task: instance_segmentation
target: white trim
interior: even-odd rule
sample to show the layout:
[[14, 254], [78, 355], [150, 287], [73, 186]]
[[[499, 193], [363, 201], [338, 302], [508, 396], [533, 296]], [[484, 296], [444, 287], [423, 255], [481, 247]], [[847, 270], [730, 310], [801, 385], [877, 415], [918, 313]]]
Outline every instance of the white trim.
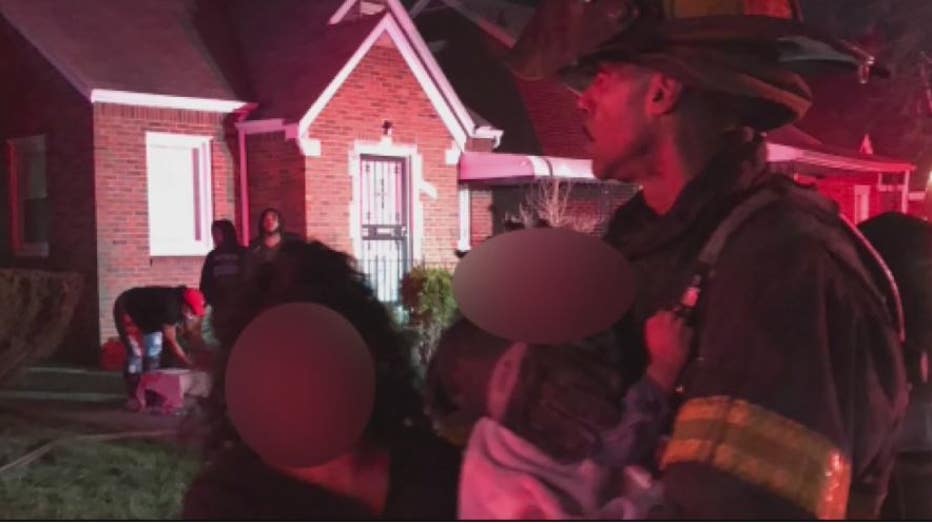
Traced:
[[[341, 22], [355, 5], [367, 0], [345, 0], [344, 2], [330, 18], [328, 22], [329, 25], [334, 25]], [[370, 0], [368, 3], [373, 7], [379, 6], [383, 7], [377, 11], [366, 13], [365, 9], [364, 5], [362, 15], [375, 14], [384, 11], [387, 6], [382, 2]]]
[[913, 202], [920, 201], [924, 201], [926, 198], [926, 191], [910, 191], [908, 194], [908, 199]]
[[21, 170], [17, 166], [19, 156], [23, 153], [41, 153], [43, 157], [43, 177], [45, 178], [46, 192], [45, 198], [48, 202], [48, 177], [46, 135], [35, 135], [26, 137], [7, 139], [8, 156], [10, 163], [8, 167], [8, 179], [9, 203], [11, 214], [11, 246], [15, 257], [47, 257], [49, 253], [48, 235], [52, 232], [46, 230], [46, 241], [26, 243], [23, 239], [25, 225], [21, 223], [23, 219], [23, 201], [19, 198], [20, 194], [19, 186], [24, 182]]
[[250, 241], [249, 191], [248, 184], [248, 168], [246, 142], [247, 131], [237, 123], [236, 125], [238, 132], [238, 143], [240, 170], [239, 176], [240, 188], [240, 217], [241, 225], [240, 232], [242, 245], [248, 246]]
[[471, 249], [471, 196], [469, 186], [461, 184], [458, 188], [459, 226], [459, 232], [458, 249], [461, 251], [467, 251]]
[[418, 0], [416, 4], [412, 6], [412, 8], [408, 11], [409, 17], [413, 19], [417, 17], [433, 0]]
[[510, 49], [515, 46], [516, 38], [503, 29], [484, 18], [474, 13], [464, 6], [462, 2], [458, 0], [440, 0], [446, 5], [477, 26], [505, 46]]
[[153, 146], [160, 146], [188, 148], [199, 153], [195, 176], [199, 177], [200, 197], [198, 204], [201, 210], [200, 216], [195, 216], [195, 220], [199, 220], [203, 238], [199, 241], [194, 240], [176, 244], [165, 245], [154, 242], [152, 228], [148, 226], [149, 255], [153, 257], [170, 256], [204, 256], [210, 251], [212, 244], [210, 229], [214, 214], [213, 203], [213, 178], [211, 156], [213, 136], [188, 135], [148, 131], [145, 135], [146, 145], [146, 154], [147, 204], [149, 219], [151, 221], [151, 214], [152, 202], [148, 193], [151, 182], [149, 166], [149, 148]]
[[345, 16], [349, 13], [349, 10], [360, 0], [345, 0], [344, 2], [331, 17], [328, 22], [329, 25], [334, 25], [342, 21]]
[[458, 164], [463, 151], [459, 148], [455, 142], [452, 142], [451, 147], [444, 151], [445, 160], [445, 164], [449, 166], [453, 166]]
[[322, 145], [321, 140], [303, 136], [296, 141], [300, 150], [305, 157], [318, 157], [322, 156]]
[[542, 177], [551, 177], [592, 181], [596, 180], [592, 172], [591, 160], [541, 156], [467, 151], [462, 154], [459, 165], [459, 181], [464, 183], [482, 181], [495, 181], [517, 183], [529, 181]]
[[793, 161], [827, 168], [863, 172], [892, 173], [901, 173], [914, 170], [914, 165], [903, 162], [892, 162], [880, 160], [858, 159], [832, 154], [813, 151], [803, 148], [776, 143], [766, 142], [767, 162], [788, 162]]
[[424, 231], [424, 211], [420, 196], [423, 192], [435, 200], [437, 196], [436, 189], [423, 179], [423, 157], [415, 144], [397, 144], [388, 136], [378, 142], [355, 140], [349, 152], [349, 175], [352, 180], [352, 199], [349, 205], [349, 222], [350, 236], [353, 246], [353, 254], [357, 259], [361, 254], [361, 225], [359, 221], [361, 201], [360, 175], [361, 155], [374, 155], [401, 158], [407, 161], [409, 180], [410, 223], [411, 257], [416, 262], [423, 260]]
[[915, 168], [910, 164], [906, 164], [902, 163], [892, 164], [880, 161], [872, 161], [859, 159], [855, 160], [839, 156], [809, 151], [803, 151], [798, 161], [819, 166], [847, 170], [866, 172], [873, 172], [894, 173], [910, 171]]
[[901, 199], [901, 213], [908, 213], [909, 207], [909, 190], [911, 174], [911, 170], [903, 172], [903, 183]]
[[279, 132], [285, 132], [285, 125], [283, 119], [268, 119], [237, 122], [234, 126], [246, 135]]
[[871, 186], [863, 184], [855, 184], [853, 188], [853, 209], [854, 215], [852, 218], [855, 223], [859, 223], [870, 217], [871, 211]]
[[314, 103], [300, 120], [297, 129], [298, 136], [305, 136], [313, 123], [321, 114], [351, 74], [380, 37], [385, 33], [389, 35], [407, 64], [460, 148], [465, 148], [468, 131], [457, 120], [453, 110], [442, 95], [435, 82], [436, 78], [432, 78], [405, 37], [401, 28], [395, 18], [389, 15], [385, 15], [367, 37]]
[[[349, 75], [384, 32], [388, 33], [440, 116], [461, 149], [465, 149], [466, 137], [491, 138], [496, 139], [496, 148], [502, 132], [491, 128], [480, 130], [448, 80], [405, 9], [398, 0], [385, 0], [388, 12], [340, 71], [299, 123], [299, 131], [304, 134], [334, 96]], [[355, 0], [346, 0], [331, 19], [330, 23], [337, 23], [346, 15]]]
[[206, 98], [198, 98], [102, 89], [92, 89], [89, 98], [92, 103], [106, 103], [136, 106], [225, 113], [229, 113], [254, 107], [254, 104], [242, 101]]
[[413, 48], [412, 59], [416, 57], [420, 58], [422, 66], [438, 86], [443, 99], [453, 112], [460, 125], [470, 132], [474, 131], [477, 126], [466, 107], [461, 100], [433, 56], [423, 38], [399, 0], [385, 0], [390, 12], [394, 17]]
[[500, 145], [504, 131], [490, 126], [481, 126], [476, 129], [474, 134], [475, 138], [491, 140], [493, 141], [493, 149], [497, 149]]

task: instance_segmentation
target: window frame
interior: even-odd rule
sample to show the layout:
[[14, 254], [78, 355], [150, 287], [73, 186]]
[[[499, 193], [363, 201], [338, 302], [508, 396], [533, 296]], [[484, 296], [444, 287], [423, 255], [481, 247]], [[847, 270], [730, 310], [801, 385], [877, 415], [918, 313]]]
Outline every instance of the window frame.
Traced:
[[154, 206], [158, 204], [152, 199], [152, 170], [150, 164], [151, 147], [188, 148], [197, 154], [197, 171], [193, 174], [198, 180], [192, 182], [198, 188], [196, 206], [200, 208], [194, 210], [195, 220], [199, 221], [199, 229], [201, 233], [201, 239], [191, 238], [190, 242], [172, 243], [165, 243], [153, 237], [154, 230], [150, 222], [147, 222], [149, 253], [150, 257], [171, 257], [204, 256], [212, 249], [210, 229], [214, 214], [213, 203], [213, 178], [211, 152], [213, 137], [209, 136], [147, 131], [145, 136], [146, 146], [146, 185], [147, 217], [151, 220]]
[[24, 174], [20, 168], [20, 159], [24, 152], [35, 153], [41, 153], [43, 160], [43, 175], [46, 188], [45, 198], [48, 199], [48, 160], [46, 140], [46, 136], [42, 134], [14, 138], [6, 140], [8, 155], [8, 182], [11, 225], [11, 240], [14, 257], [49, 257], [49, 239], [50, 231], [46, 231], [46, 240], [42, 242], [28, 242], [24, 240], [26, 231], [25, 216], [25, 199], [21, 191], [21, 186], [27, 183], [23, 178]]

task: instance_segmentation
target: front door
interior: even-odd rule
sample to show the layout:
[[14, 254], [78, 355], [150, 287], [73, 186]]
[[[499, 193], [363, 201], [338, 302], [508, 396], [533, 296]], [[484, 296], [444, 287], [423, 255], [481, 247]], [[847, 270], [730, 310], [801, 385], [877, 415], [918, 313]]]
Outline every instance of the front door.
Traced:
[[403, 158], [369, 155], [363, 155], [360, 160], [361, 171], [360, 176], [361, 241], [360, 268], [366, 275], [379, 300], [400, 312], [401, 305], [400, 282], [410, 268], [409, 207], [409, 195], [407, 161]]

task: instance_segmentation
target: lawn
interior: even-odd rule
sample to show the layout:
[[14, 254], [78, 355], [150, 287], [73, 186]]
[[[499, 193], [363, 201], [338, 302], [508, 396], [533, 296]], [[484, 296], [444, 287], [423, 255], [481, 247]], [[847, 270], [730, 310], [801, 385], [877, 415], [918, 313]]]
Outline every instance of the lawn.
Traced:
[[[73, 442], [56, 447], [34, 462], [0, 473], [0, 520], [139, 520], [160, 520], [178, 518], [182, 495], [199, 465], [196, 454], [165, 441], [135, 439], [103, 442]], [[92, 433], [88, 430], [56, 424], [40, 423], [0, 412], [0, 467], [55, 439], [67, 436]]]

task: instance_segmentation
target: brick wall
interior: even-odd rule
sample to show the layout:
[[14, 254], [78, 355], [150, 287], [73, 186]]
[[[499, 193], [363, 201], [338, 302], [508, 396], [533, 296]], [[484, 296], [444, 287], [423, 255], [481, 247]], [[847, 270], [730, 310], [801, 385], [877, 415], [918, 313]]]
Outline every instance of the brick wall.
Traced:
[[[96, 356], [97, 329], [96, 254], [94, 209], [92, 119], [90, 103], [30, 45], [0, 17], [0, 96], [0, 199], [0, 266], [78, 272], [84, 277], [85, 287], [69, 332], [55, 358], [76, 362], [86, 362]], [[47, 192], [51, 209], [49, 239], [50, 256], [39, 258], [20, 258], [13, 255], [11, 242], [8, 161], [6, 139], [42, 134], [46, 137], [46, 158]]]
[[493, 189], [473, 187], [470, 192], [470, 239], [471, 247], [476, 247], [493, 234], [494, 230], [493, 205]]
[[418, 197], [423, 205], [424, 227], [423, 258], [426, 263], [451, 266], [456, 260], [454, 253], [459, 236], [458, 219], [457, 167], [445, 163], [445, 151], [451, 147], [452, 137], [398, 51], [393, 46], [379, 45], [371, 49], [309, 130], [309, 136], [322, 141], [322, 157], [306, 159], [306, 222], [308, 235], [352, 254], [353, 249], [349, 235], [349, 203], [352, 198], [352, 181], [349, 171], [349, 160], [356, 140], [378, 142], [382, 137], [382, 123], [387, 120], [393, 123], [393, 143], [399, 145], [414, 145], [423, 159], [423, 179], [437, 190], [437, 199], [422, 193]]
[[112, 318], [112, 304], [119, 293], [131, 287], [143, 285], [197, 285], [203, 257], [150, 257], [148, 237], [148, 204], [147, 197], [145, 131], [152, 131], [213, 137], [211, 150], [214, 212], [214, 218], [235, 218], [235, 198], [234, 163], [224, 114], [101, 104], [95, 104], [93, 111], [97, 209], [96, 207], [97, 255], [99, 276], [99, 319], [101, 335], [104, 339], [115, 334]]
[[254, 237], [258, 234], [258, 225], [259, 215], [263, 209], [271, 207], [277, 209], [281, 212], [287, 230], [304, 236], [307, 231], [304, 196], [306, 192], [302, 154], [293, 140], [285, 140], [283, 132], [246, 135], [246, 150], [249, 197], [250, 235]]

